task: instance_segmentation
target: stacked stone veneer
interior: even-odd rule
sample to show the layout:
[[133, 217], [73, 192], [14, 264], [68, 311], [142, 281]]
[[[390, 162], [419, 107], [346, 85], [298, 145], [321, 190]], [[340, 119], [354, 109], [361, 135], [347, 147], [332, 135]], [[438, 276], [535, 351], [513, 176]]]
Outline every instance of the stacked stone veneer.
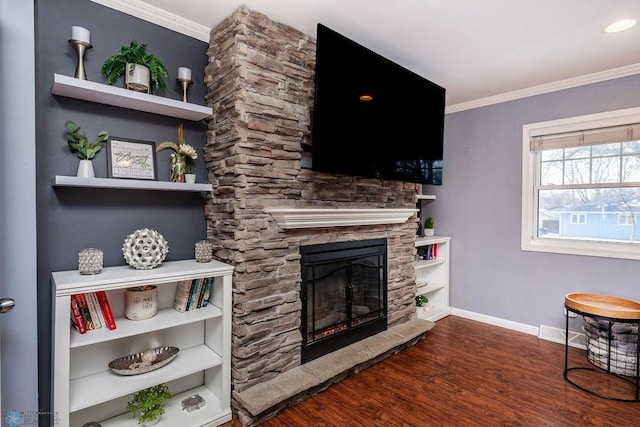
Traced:
[[315, 50], [315, 39], [289, 27], [270, 20], [263, 15], [242, 7], [212, 30], [206, 78], [208, 89], [208, 104], [213, 110], [204, 157], [214, 189], [206, 204], [209, 240], [213, 243], [215, 257], [235, 267], [233, 280], [232, 383], [235, 392], [242, 391], [301, 364], [300, 302], [300, 245], [384, 237], [388, 240], [388, 326], [398, 325], [415, 317], [415, 249], [416, 215], [403, 224], [288, 230], [282, 230], [264, 208], [271, 207], [384, 208], [414, 208], [419, 187], [414, 184], [324, 174], [301, 168], [302, 144], [310, 142], [310, 120], [313, 101]]

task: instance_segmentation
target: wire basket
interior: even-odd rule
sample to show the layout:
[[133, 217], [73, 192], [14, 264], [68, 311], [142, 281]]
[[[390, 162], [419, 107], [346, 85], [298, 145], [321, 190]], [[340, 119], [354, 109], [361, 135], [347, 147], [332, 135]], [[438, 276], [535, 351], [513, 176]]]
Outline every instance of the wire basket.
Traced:
[[[612, 322], [608, 320], [601, 320], [586, 316], [583, 316], [583, 329], [585, 336], [587, 351], [587, 358], [590, 363], [602, 369], [607, 370], [609, 361], [610, 365], [609, 368], [610, 372], [621, 375], [635, 377], [637, 373], [638, 339], [638, 323], [630, 323]], [[611, 340], [609, 344], [609, 327], [611, 327]], [[609, 346], [612, 348], [609, 354]]]

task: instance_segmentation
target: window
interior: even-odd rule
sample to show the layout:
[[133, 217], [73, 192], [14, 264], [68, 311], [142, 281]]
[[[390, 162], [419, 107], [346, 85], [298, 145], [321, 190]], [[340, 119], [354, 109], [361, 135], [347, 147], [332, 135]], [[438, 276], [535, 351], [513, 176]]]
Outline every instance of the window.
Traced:
[[640, 107], [553, 121], [523, 125], [523, 170], [522, 223], [521, 246], [525, 250], [633, 259], [640, 259], [640, 225], [636, 220], [640, 213]]
[[627, 214], [619, 214], [618, 217], [618, 225], [623, 226], [634, 226], [636, 222], [635, 215]]
[[586, 224], [586, 214], [571, 214], [571, 224]]

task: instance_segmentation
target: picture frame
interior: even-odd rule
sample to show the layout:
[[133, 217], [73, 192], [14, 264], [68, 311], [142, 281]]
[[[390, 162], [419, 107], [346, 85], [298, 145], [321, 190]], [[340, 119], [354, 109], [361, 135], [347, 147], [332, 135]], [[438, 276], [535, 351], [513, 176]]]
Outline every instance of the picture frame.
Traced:
[[108, 174], [109, 178], [133, 179], [146, 180], [157, 180], [156, 144], [152, 141], [147, 141], [115, 136], [110, 136], [107, 142]]

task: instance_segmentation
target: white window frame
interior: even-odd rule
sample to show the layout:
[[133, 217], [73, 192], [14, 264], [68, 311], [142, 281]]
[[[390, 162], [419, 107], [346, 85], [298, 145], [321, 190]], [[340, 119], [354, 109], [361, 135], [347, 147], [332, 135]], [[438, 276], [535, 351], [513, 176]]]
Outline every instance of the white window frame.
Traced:
[[632, 214], [628, 213], [619, 213], [618, 216], [617, 221], [617, 225], [622, 226], [632, 226], [633, 224], [634, 219]]
[[521, 224], [521, 250], [528, 251], [580, 255], [640, 260], [640, 245], [623, 242], [600, 242], [584, 240], [538, 238], [537, 234], [538, 224], [538, 203], [535, 185], [539, 178], [539, 171], [537, 167], [537, 153], [531, 151], [531, 139], [536, 136], [547, 135], [569, 132], [576, 132], [606, 127], [626, 125], [640, 122], [640, 107], [637, 107], [550, 121], [527, 124], [523, 125], [522, 152], [522, 201]]
[[572, 213], [571, 216], [570, 223], [576, 225], [586, 225], [587, 223], [587, 215], [584, 213]]

